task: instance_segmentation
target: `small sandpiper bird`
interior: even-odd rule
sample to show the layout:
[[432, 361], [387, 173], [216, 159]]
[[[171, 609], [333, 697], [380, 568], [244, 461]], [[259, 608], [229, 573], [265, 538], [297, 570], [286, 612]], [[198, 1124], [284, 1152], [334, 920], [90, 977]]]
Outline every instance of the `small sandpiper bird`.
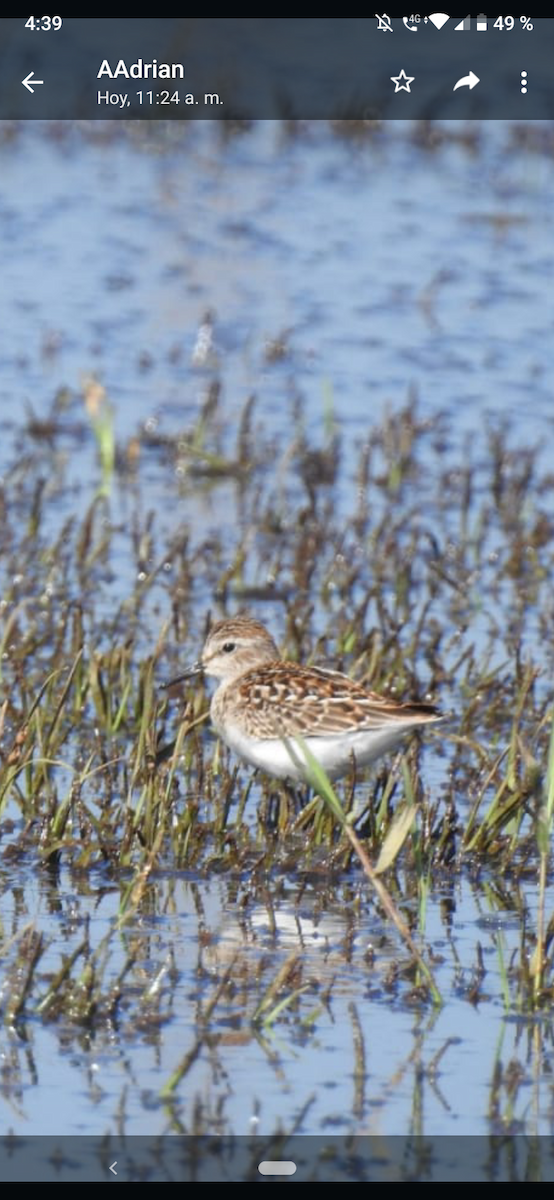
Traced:
[[342, 673], [282, 660], [271, 636], [261, 623], [248, 617], [236, 617], [216, 622], [209, 632], [200, 659], [166, 687], [202, 672], [221, 680], [211, 702], [211, 719], [216, 732], [240, 758], [276, 777], [294, 781], [310, 781], [309, 770], [302, 752], [303, 743], [332, 780], [338, 778], [353, 768], [365, 766], [392, 748], [407, 732], [442, 719], [434, 705], [419, 702], [402, 703], [371, 692]]

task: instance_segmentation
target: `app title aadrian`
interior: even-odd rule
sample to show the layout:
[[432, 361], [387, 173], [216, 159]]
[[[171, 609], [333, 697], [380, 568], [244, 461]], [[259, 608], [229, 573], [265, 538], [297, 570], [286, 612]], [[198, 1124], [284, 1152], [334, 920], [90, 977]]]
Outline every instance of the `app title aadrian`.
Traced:
[[128, 67], [125, 61], [120, 59], [114, 69], [110, 64], [109, 60], [103, 60], [96, 78], [104, 76], [115, 78], [122, 76], [127, 78], [140, 79], [171, 78], [169, 79], [184, 78], [185, 72], [184, 64], [178, 63], [160, 63], [155, 59], [149, 62], [139, 59]]

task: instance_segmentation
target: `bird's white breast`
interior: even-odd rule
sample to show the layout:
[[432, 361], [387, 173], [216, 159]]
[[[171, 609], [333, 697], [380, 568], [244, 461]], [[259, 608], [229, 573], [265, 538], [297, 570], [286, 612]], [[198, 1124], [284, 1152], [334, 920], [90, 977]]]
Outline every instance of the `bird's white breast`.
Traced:
[[[320, 737], [306, 737], [301, 740], [330, 777], [336, 778], [345, 773], [354, 765], [363, 766], [377, 758], [397, 743], [407, 729], [407, 725], [400, 725], [392, 729], [351, 731]], [[219, 734], [231, 749], [244, 760], [278, 778], [306, 781], [308, 776], [301, 744], [293, 739], [254, 739], [235, 725], [226, 723], [225, 730], [218, 729]]]

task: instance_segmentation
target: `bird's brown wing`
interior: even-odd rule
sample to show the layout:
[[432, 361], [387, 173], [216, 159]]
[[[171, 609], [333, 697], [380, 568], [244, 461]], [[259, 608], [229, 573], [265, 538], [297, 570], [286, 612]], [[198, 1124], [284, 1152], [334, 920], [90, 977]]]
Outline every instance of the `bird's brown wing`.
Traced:
[[439, 719], [438, 711], [432, 705], [420, 703], [403, 704], [367, 690], [341, 673], [289, 663], [277, 662], [248, 671], [237, 684], [237, 700], [240, 704], [242, 717], [251, 735], [261, 737], [327, 736], [354, 731], [383, 729], [386, 725], [410, 726]]

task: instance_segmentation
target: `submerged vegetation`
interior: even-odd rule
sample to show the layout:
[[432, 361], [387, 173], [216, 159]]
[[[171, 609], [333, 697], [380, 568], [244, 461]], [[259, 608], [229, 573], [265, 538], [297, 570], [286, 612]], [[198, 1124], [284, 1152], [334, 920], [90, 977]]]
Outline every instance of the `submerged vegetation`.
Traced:
[[[1, 834], [3, 861], [35, 861], [55, 872], [61, 863], [77, 875], [101, 868], [122, 893], [117, 927], [124, 928], [144, 903], [151, 875], [168, 870], [248, 876], [265, 891], [284, 872], [300, 881], [312, 872], [331, 882], [357, 876], [364, 858], [383, 914], [397, 911], [407, 969], [415, 953], [414, 995], [440, 997], [425, 959], [425, 904], [436, 880], [465, 871], [503, 889], [506, 879], [540, 879], [537, 919], [524, 918], [519, 965], [506, 966], [506, 1003], [524, 1013], [551, 1005], [553, 922], [545, 908], [554, 802], [551, 689], [549, 685], [553, 530], [549, 511], [554, 479], [543, 471], [539, 449], [512, 447], [509, 428], [491, 429], [480, 459], [457, 462], [447, 453], [448, 423], [420, 420], [416, 399], [368, 432], [356, 455], [345, 448], [328, 403], [322, 437], [307, 429], [299, 402], [293, 403], [289, 435], [267, 437], [254, 397], [244, 405], [234, 436], [225, 426], [219, 387], [211, 385], [194, 427], [163, 435], [144, 428], [125, 445], [115, 446], [112, 407], [99, 386], [88, 380], [84, 398], [60, 393], [44, 421], [29, 420], [3, 479]], [[346, 780], [338, 795], [314, 768], [320, 798], [296, 795], [235, 762], [206, 729], [207, 695], [196, 680], [176, 703], [160, 686], [185, 658], [195, 657], [209, 607], [217, 615], [242, 609], [277, 614], [285, 656], [305, 660], [326, 659], [379, 691], [435, 698], [450, 715], [426, 746], [423, 764], [417, 739], [403, 756]], [[106, 1006], [96, 991], [98, 952], [89, 961], [86, 940], [41, 996], [37, 1011], [51, 1016], [75, 991], [74, 968], [90, 973], [90, 986], [69, 1004], [74, 1016], [89, 1020]], [[96, 438], [99, 485], [83, 516], [62, 515], [73, 502], [64, 474], [72, 452], [91, 453]], [[192, 517], [172, 520], [142, 508], [142, 473], [154, 455], [168, 496]], [[28, 996], [11, 995], [9, 1019], [37, 1005], [32, 976], [40, 969], [41, 945], [31, 935], [17, 949], [29, 958]], [[219, 517], [197, 534], [193, 510], [213, 501]]]

